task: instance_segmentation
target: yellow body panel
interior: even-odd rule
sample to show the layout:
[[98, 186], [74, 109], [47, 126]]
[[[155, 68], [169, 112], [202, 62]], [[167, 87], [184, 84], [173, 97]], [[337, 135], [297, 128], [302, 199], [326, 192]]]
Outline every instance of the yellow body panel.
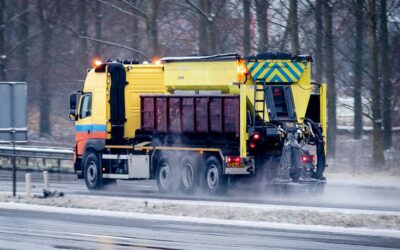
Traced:
[[303, 73], [300, 78], [298, 82], [292, 84], [291, 87], [293, 95], [294, 103], [297, 116], [297, 122], [301, 124], [302, 123], [306, 113], [311, 93], [312, 89], [311, 81], [310, 64], [311, 63], [307, 63]]
[[165, 84], [168, 91], [179, 90], [216, 90], [224, 93], [239, 94], [239, 88], [234, 84], [244, 81], [243, 75], [238, 74], [238, 70], [239, 62], [236, 60], [231, 60], [227, 61], [198, 61], [193, 62], [189, 61], [171, 62], [166, 62], [164, 66], [165, 68]]
[[240, 88], [240, 157], [245, 158], [247, 155], [247, 126], [246, 122], [247, 94], [247, 90], [248, 86], [244, 85], [243, 84]]
[[[320, 122], [322, 127], [323, 133], [323, 135], [326, 141], [327, 135], [327, 87], [326, 83], [323, 83], [320, 88]], [[326, 142], [325, 144], [325, 155], [327, 150], [326, 147]]]
[[126, 121], [124, 131], [124, 138], [135, 138], [135, 131], [140, 128], [140, 95], [147, 94], [164, 94], [165, 92], [164, 80], [163, 65], [133, 65], [128, 67], [126, 74], [128, 84], [125, 88], [125, 113]]

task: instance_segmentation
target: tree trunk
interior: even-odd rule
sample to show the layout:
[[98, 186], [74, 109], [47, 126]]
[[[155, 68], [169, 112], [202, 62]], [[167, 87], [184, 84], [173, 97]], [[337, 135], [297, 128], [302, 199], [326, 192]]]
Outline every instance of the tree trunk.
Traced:
[[[18, 38], [19, 42], [25, 41], [29, 36], [29, 26], [28, 17], [29, 13], [30, 12], [26, 11], [29, 7], [29, 1], [27, 0], [23, 0], [20, 5], [20, 12], [24, 12], [20, 17], [20, 21], [18, 33]], [[20, 81], [26, 81], [28, 69], [29, 69], [29, 45], [30, 45], [27, 41], [25, 44], [21, 46], [18, 50], [19, 57], [21, 61], [24, 61], [24, 67], [22, 67], [20, 76], [19, 77]]]
[[257, 51], [258, 49], [258, 53], [267, 52], [268, 50], [268, 21], [267, 17], [268, 3], [269, 5], [268, 0], [255, 0], [256, 8], [256, 14], [258, 31], [259, 37]]
[[370, 69], [372, 85], [371, 93], [372, 101], [372, 107], [373, 129], [373, 159], [375, 167], [381, 167], [384, 162], [383, 146], [382, 129], [381, 107], [380, 98], [380, 82], [378, 78], [378, 57], [377, 52], [376, 29], [377, 26], [376, 21], [376, 4], [375, 0], [368, 0], [368, 12], [369, 16], [368, 25], [369, 36], [370, 60]]
[[392, 146], [392, 91], [392, 86], [390, 78], [391, 71], [389, 61], [389, 45], [388, 36], [387, 19], [386, 0], [380, 0], [380, 15], [381, 37], [381, 47], [382, 51], [381, 56], [382, 74], [383, 92], [383, 118], [384, 134], [383, 138], [384, 142], [384, 148], [387, 149]]
[[160, 3], [160, 1], [158, 0], [151, 0], [150, 3], [150, 12], [149, 16], [150, 20], [147, 21], [147, 30], [149, 38], [150, 44], [151, 57], [155, 57], [160, 56], [160, 51], [158, 37], [158, 24], [157, 22]]
[[315, 45], [316, 45], [315, 52], [315, 59], [316, 71], [315, 76], [317, 83], [321, 83], [323, 80], [324, 65], [323, 54], [323, 31], [322, 10], [322, 0], [316, 0], [315, 7], [315, 18], [316, 26]]
[[[96, 17], [95, 26], [96, 39], [102, 40], [102, 10], [101, 6], [103, 4], [99, 1], [96, 1], [95, 8]], [[96, 44], [95, 42], [95, 55], [96, 57], [100, 57], [102, 53], [101, 52], [101, 43], [97, 42]]]
[[291, 38], [291, 53], [294, 54], [299, 54], [299, 47], [298, 28], [297, 8], [297, 0], [290, 0], [289, 13], [289, 19], [288, 17], [289, 23], [289, 27]]
[[325, 55], [325, 73], [327, 81], [328, 115], [328, 127], [327, 131], [328, 155], [329, 157], [334, 158], [335, 157], [336, 135], [336, 97], [335, 74], [335, 70], [333, 44], [332, 12], [333, 8], [330, 1], [325, 1], [323, 7], [323, 12], [325, 26], [324, 35], [324, 45]]
[[209, 47], [208, 44], [208, 35], [207, 28], [206, 28], [208, 20], [207, 21], [204, 17], [200, 16], [199, 25], [199, 38], [198, 36], [199, 42], [199, 54], [202, 55], [207, 55], [209, 54], [208, 47]]
[[[140, 50], [140, 42], [141, 40], [139, 36], [138, 37], [139, 29], [139, 20], [136, 16], [132, 18], [132, 48], [136, 48], [136, 49]], [[137, 59], [139, 59], [141, 55], [135, 52], [133, 52], [133, 57]], [[136, 0], [131, 0], [132, 4], [135, 6], [139, 5], [138, 4]]]
[[50, 118], [51, 104], [50, 99], [51, 95], [49, 90], [50, 86], [50, 81], [49, 76], [50, 68], [51, 64], [50, 64], [52, 36], [52, 28], [49, 24], [47, 19], [49, 14], [49, 2], [41, 0], [37, 0], [39, 8], [39, 14], [40, 26], [44, 28], [41, 44], [42, 65], [41, 66], [42, 69], [39, 84], [39, 92], [40, 96], [39, 100], [40, 120], [40, 127], [39, 129], [41, 134], [51, 134]]
[[250, 53], [251, 46], [250, 41], [250, 13], [251, 1], [247, 0], [242, 0], [244, 16], [243, 34], [243, 51], [245, 56], [248, 56]]
[[203, 11], [208, 17], [209, 18], [202, 16], [203, 21], [202, 22], [205, 27], [206, 35], [205, 33], [206, 49], [207, 50], [206, 54], [215, 54], [216, 52], [216, 44], [214, 30], [213, 28], [215, 15], [214, 17], [212, 14], [212, 1], [210, 0], [201, 0], [200, 2], [201, 8]]
[[[86, 37], [87, 35], [87, 20], [86, 14], [87, 16], [87, 5], [86, 0], [80, 0], [79, 3], [79, 30], [80, 36], [82, 36]], [[88, 53], [87, 40], [85, 39], [80, 39], [80, 47], [81, 63], [86, 67], [87, 67], [89, 62]]]
[[6, 75], [6, 61], [7, 59], [5, 49], [5, 19], [5, 0], [0, 0], [0, 81], [5, 81], [7, 80]]
[[363, 116], [362, 105], [362, 90], [363, 68], [363, 35], [364, 31], [363, 8], [363, 4], [364, 0], [358, 0], [353, 2], [354, 13], [355, 23], [355, 38], [354, 42], [355, 44], [353, 69], [354, 79], [353, 95], [354, 101], [354, 133], [353, 135], [354, 139], [360, 139], [362, 135], [363, 126], [363, 122], [362, 120]]

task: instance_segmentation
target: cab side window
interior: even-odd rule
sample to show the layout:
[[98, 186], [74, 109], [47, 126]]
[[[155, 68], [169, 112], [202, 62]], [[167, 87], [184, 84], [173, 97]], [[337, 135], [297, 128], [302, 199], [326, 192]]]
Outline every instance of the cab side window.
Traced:
[[81, 119], [83, 118], [90, 117], [92, 112], [91, 113], [92, 105], [92, 95], [91, 93], [87, 93], [83, 95], [82, 96], [81, 102], [79, 115]]

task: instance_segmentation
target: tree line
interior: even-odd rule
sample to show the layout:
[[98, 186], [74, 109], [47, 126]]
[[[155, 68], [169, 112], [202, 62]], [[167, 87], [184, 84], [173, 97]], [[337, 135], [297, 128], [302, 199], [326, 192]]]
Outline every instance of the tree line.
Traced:
[[384, 150], [393, 147], [393, 125], [399, 125], [399, 114], [395, 112], [400, 107], [396, 97], [399, 93], [400, 73], [395, 69], [400, 67], [400, 1], [391, 0], [173, 0], [0, 0], [0, 81], [27, 81], [29, 85], [29, 112], [39, 114], [38, 131], [43, 135], [54, 134], [55, 118], [66, 119], [67, 95], [82, 84], [85, 72], [93, 58], [136, 58], [140, 60], [149, 60], [163, 56], [205, 55], [234, 52], [244, 55], [250, 55], [262, 52], [286, 52], [294, 54], [312, 54], [314, 59], [313, 78], [318, 82], [328, 82], [328, 151], [331, 158], [335, 156], [337, 128], [336, 113], [339, 96], [348, 96], [354, 99], [353, 105], [348, 106], [354, 113], [353, 139], [360, 139], [363, 134], [364, 120], [369, 119], [372, 125], [373, 157], [375, 165], [384, 164]]

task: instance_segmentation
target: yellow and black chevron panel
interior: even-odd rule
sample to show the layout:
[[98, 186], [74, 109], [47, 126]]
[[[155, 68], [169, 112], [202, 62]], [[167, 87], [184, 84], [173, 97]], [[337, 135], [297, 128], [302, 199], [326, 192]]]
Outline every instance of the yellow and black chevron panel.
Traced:
[[247, 62], [246, 64], [253, 79], [256, 80], [264, 80], [267, 82], [285, 83], [289, 83], [298, 82], [305, 69], [307, 62], [278, 61], [264, 61], [258, 60], [260, 61], [255, 61]]

